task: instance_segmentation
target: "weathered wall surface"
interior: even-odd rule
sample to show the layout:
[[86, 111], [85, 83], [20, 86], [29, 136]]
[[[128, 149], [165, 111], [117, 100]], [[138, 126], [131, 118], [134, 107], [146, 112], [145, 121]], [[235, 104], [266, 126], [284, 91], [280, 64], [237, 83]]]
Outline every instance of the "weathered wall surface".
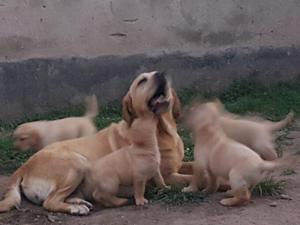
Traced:
[[131, 80], [137, 73], [148, 70], [166, 70], [173, 79], [176, 87], [186, 87], [196, 82], [202, 88], [208, 90], [220, 90], [228, 86], [233, 79], [250, 76], [255, 76], [263, 81], [286, 80], [298, 75], [300, 70], [299, 46], [300, 42], [300, 1], [296, 0], [251, 0], [163, 0], [21, 0], [0, 0], [0, 119], [15, 118], [25, 114], [46, 112], [51, 109], [79, 103], [84, 95], [94, 92], [98, 94], [101, 102], [120, 98], [126, 91]]

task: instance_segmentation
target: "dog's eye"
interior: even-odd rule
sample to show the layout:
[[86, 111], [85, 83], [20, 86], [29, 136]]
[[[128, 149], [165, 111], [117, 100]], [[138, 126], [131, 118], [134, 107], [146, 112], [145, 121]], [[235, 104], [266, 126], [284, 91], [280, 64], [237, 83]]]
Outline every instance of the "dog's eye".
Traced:
[[22, 141], [26, 140], [26, 137], [23, 137], [18, 140]]
[[138, 83], [137, 85], [139, 86], [140, 85], [146, 82], [147, 80], [147, 78], [142, 78]]

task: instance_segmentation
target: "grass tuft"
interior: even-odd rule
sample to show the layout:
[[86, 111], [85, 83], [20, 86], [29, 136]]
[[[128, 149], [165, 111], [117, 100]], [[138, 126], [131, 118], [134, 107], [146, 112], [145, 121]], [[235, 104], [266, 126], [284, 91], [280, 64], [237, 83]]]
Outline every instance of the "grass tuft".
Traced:
[[296, 174], [296, 171], [293, 169], [289, 169], [291, 168], [284, 170], [282, 173], [283, 176], [287, 176], [291, 175]]
[[284, 189], [285, 183], [285, 181], [279, 181], [273, 180], [275, 179], [271, 177], [261, 182], [254, 188], [253, 193], [257, 194], [260, 196], [274, 196], [279, 195], [281, 194], [283, 189]]
[[23, 152], [15, 151], [13, 146], [13, 142], [11, 138], [7, 137], [3, 137], [1, 138], [0, 139], [0, 171], [4, 173], [8, 173], [12, 172], [23, 164], [23, 163], [34, 153], [29, 151], [27, 152]]
[[181, 192], [181, 191], [183, 187], [174, 187], [172, 186], [171, 190], [160, 189], [156, 187], [152, 188], [148, 188], [145, 194], [146, 198], [148, 198], [155, 202], [158, 202], [166, 204], [177, 205], [181, 205], [187, 203], [194, 203], [203, 202], [203, 201], [206, 196], [206, 195], [200, 192], [194, 193], [187, 193]]

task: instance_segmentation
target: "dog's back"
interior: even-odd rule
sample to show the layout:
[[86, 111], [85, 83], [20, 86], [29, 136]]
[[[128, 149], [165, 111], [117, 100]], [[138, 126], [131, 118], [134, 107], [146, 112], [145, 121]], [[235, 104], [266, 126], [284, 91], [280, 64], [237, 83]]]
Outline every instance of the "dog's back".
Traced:
[[87, 98], [86, 112], [84, 116], [80, 117], [70, 117], [56, 120], [48, 121], [38, 121], [27, 123], [21, 125], [16, 129], [14, 133], [15, 143], [18, 148], [22, 150], [26, 150], [30, 148], [34, 148], [35, 150], [39, 150], [44, 147], [50, 144], [61, 141], [87, 136], [94, 134], [97, 130], [93, 122], [93, 118], [94, 119], [98, 113], [98, 105], [97, 100], [95, 95]]

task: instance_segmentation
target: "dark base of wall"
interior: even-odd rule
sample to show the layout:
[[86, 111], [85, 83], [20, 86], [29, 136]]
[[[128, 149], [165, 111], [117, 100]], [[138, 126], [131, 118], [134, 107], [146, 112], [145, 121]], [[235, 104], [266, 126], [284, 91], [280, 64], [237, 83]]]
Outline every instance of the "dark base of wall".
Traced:
[[230, 50], [214, 55], [208, 54], [201, 57], [189, 56], [181, 53], [152, 57], [144, 55], [138, 55], [127, 57], [110, 56], [91, 59], [76, 58], [64, 59], [32, 59], [20, 62], [0, 63], [0, 120], [13, 119], [29, 114], [42, 113], [67, 107], [82, 102], [84, 96], [94, 93], [98, 96], [100, 104], [121, 98], [126, 92], [133, 78], [141, 72], [156, 70], [164, 70], [172, 78], [175, 88], [181, 88], [196, 85], [204, 91], [220, 91], [229, 86], [233, 80], [243, 78], [254, 78], [265, 83], [289, 80], [300, 74], [300, 48], [262, 48], [255, 51], [247, 49], [240, 49]]

